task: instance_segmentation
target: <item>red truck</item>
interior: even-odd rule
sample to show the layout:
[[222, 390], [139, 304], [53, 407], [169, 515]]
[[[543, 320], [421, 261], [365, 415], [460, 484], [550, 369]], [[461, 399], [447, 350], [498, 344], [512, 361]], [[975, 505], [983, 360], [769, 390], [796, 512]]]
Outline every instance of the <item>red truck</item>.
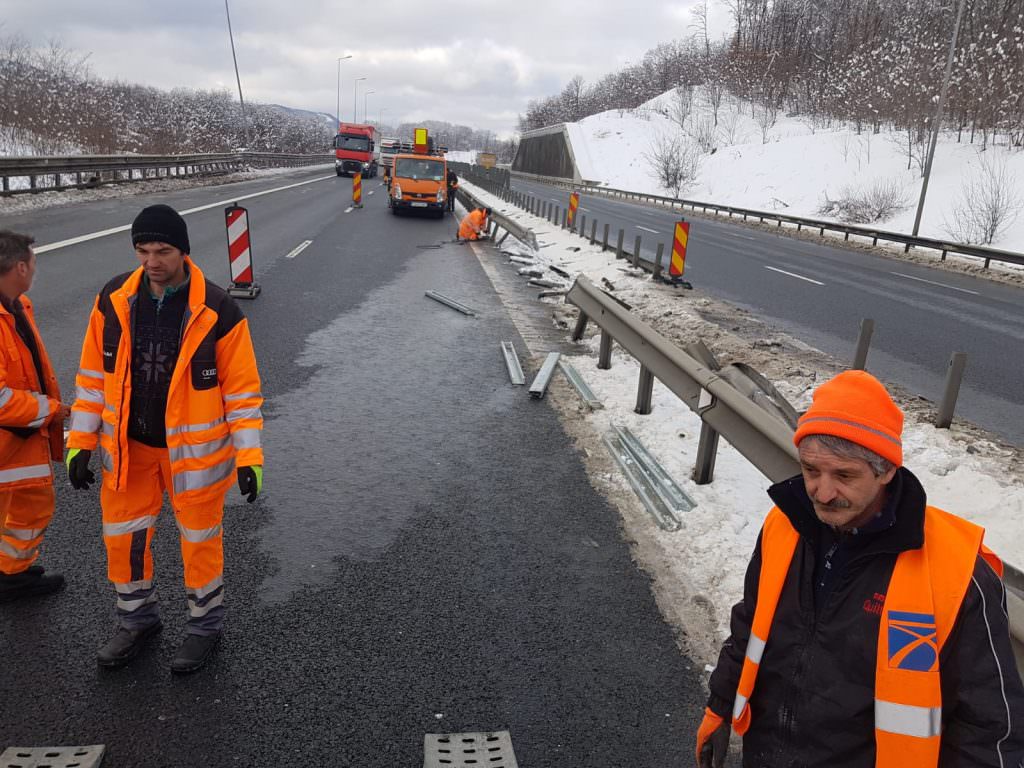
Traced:
[[377, 176], [378, 167], [377, 156], [378, 132], [374, 125], [353, 124], [341, 122], [334, 141], [336, 174], [340, 176], [345, 175], [353, 175], [358, 172], [365, 178]]

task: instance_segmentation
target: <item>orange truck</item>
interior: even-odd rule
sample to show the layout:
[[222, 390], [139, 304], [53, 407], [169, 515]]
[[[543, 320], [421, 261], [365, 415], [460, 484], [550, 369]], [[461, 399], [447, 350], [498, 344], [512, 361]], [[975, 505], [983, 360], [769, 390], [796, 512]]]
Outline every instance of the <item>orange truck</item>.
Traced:
[[447, 206], [447, 168], [444, 154], [445, 148], [435, 148], [428, 138], [424, 129], [417, 129], [413, 152], [395, 154], [391, 170], [388, 202], [393, 214], [403, 211], [421, 210], [432, 212], [439, 218], [443, 217]]

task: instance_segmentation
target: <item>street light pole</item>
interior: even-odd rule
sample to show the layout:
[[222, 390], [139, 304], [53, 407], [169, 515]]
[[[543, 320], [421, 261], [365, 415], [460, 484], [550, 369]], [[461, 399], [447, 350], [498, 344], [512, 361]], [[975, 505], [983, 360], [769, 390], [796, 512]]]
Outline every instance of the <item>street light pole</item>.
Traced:
[[967, 0], [960, 0], [946, 64], [945, 73], [930, 139], [929, 149], [926, 161], [920, 197], [913, 227], [912, 234], [915, 238], [918, 234], [922, 216], [940, 128], [942, 121], [945, 101], [947, 96], [960, 25], [965, 6]]
[[382, 124], [382, 117], [384, 112], [388, 111], [388, 109], [384, 107], [379, 108], [378, 121], [378, 127], [379, 129]]
[[364, 77], [356, 78], [354, 84], [353, 107], [353, 122], [357, 122], [358, 118], [357, 111], [357, 94], [358, 82], [367, 79], [365, 76]]
[[367, 100], [368, 96], [375, 93], [374, 89], [364, 92], [364, 123], [366, 123], [368, 119], [367, 106]]
[[347, 59], [351, 59], [353, 55], [348, 55], [337, 58], [337, 97], [336, 118], [339, 124], [336, 130], [340, 130], [341, 114], [340, 100], [341, 88], [341, 62]]
[[229, 33], [229, 37], [232, 53], [240, 101], [242, 119], [246, 142], [246, 149], [251, 150], [251, 144], [249, 128], [240, 81], [237, 59], [233, 38], [228, 0], [225, 0], [225, 8], [227, 19]]

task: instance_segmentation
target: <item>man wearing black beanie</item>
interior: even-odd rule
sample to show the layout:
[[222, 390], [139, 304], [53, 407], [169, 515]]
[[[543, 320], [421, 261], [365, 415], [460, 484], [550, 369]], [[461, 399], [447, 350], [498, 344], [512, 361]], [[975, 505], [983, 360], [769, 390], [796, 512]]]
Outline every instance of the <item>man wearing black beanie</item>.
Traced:
[[109, 575], [117, 594], [118, 630], [96, 655], [101, 666], [120, 667], [131, 661], [149, 638], [162, 629], [149, 546], [165, 491], [169, 496], [179, 528], [189, 611], [186, 637], [170, 666], [175, 673], [192, 672], [205, 664], [222, 634], [224, 617], [222, 518], [225, 495], [234, 478], [250, 503], [261, 492], [263, 459], [260, 436], [262, 425], [260, 381], [247, 321], [232, 297], [208, 280], [192, 260], [186, 222], [167, 204], [145, 207], [132, 224], [131, 238], [140, 267], [110, 280], [97, 296], [84, 341], [68, 443], [67, 463], [70, 482], [77, 489], [87, 489], [96, 478], [88, 466], [92, 451], [98, 450], [103, 473], [101, 505]]

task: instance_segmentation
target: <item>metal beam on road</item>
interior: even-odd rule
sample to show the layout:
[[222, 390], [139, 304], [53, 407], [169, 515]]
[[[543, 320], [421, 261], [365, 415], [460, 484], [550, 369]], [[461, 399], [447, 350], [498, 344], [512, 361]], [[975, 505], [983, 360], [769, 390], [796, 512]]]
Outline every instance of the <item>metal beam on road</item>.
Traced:
[[425, 291], [425, 296], [458, 311], [463, 314], [470, 316], [475, 316], [476, 314], [474, 310], [448, 297], [431, 290]]
[[514, 385], [525, 385], [525, 376], [512, 341], [501, 341], [501, 348], [511, 382]]
[[554, 372], [560, 357], [560, 353], [556, 352], [551, 352], [547, 356], [541, 368], [529, 389], [530, 396], [537, 399], [543, 398]]
[[603, 408], [603, 404], [596, 396], [578, 371], [569, 363], [563, 358], [559, 358], [559, 366], [563, 373], [582, 399], [585, 405], [592, 410]]

